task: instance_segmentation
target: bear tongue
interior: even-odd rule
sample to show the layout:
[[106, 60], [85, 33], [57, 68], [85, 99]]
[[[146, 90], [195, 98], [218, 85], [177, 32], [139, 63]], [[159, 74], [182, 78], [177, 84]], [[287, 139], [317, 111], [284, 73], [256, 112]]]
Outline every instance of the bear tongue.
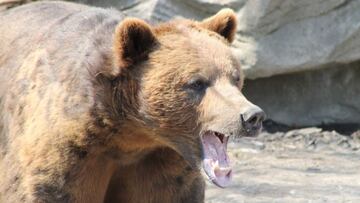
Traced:
[[232, 170], [229, 163], [229, 159], [227, 153], [226, 154], [228, 137], [224, 137], [223, 144], [220, 140], [213, 132], [206, 132], [202, 137], [202, 141], [204, 153], [203, 167], [210, 180], [216, 185], [220, 187], [224, 187], [228, 186], [231, 180], [232, 174]]

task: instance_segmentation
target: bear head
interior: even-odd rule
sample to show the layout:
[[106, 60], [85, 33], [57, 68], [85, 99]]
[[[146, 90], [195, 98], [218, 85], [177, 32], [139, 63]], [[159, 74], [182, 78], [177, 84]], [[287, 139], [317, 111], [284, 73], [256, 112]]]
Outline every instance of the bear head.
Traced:
[[129, 127], [134, 125], [133, 129], [142, 133], [159, 143], [176, 151], [193, 167], [197, 167], [201, 165], [208, 176], [215, 184], [221, 187], [227, 186], [232, 176], [229, 158], [226, 152], [229, 136], [253, 136], [261, 130], [264, 114], [260, 108], [248, 101], [242, 93], [244, 76], [238, 61], [231, 52], [230, 43], [234, 40], [237, 22], [233, 11], [229, 9], [223, 9], [213, 16], [200, 22], [188, 20], [175, 20], [156, 26], [152, 26], [142, 20], [134, 18], [128, 18], [122, 21], [117, 27], [114, 35], [113, 50], [113, 64], [119, 71], [115, 77], [116, 83], [111, 106]]

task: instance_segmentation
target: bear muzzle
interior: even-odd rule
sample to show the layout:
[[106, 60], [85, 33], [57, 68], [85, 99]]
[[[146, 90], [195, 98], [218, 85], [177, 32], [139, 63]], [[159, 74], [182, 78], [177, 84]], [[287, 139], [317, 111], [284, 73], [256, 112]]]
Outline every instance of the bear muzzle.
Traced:
[[203, 168], [206, 174], [211, 181], [216, 185], [223, 188], [228, 186], [230, 184], [232, 177], [232, 170], [229, 157], [227, 153], [227, 147], [230, 136], [229, 134], [234, 135], [239, 138], [243, 136], [255, 136], [261, 131], [262, 127], [262, 123], [265, 118], [265, 113], [258, 107], [254, 105], [245, 112], [240, 114], [239, 122], [241, 127], [233, 133], [222, 133], [218, 131], [211, 130], [207, 130], [201, 134], [201, 142], [202, 140], [204, 158], [203, 159]]

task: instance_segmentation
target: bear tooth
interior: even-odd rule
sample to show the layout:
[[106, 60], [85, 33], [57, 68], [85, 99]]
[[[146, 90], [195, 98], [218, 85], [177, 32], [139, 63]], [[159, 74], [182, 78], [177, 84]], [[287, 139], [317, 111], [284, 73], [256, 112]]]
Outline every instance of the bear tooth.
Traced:
[[231, 167], [220, 167], [220, 170], [223, 171], [227, 171], [231, 170]]
[[213, 162], [213, 168], [215, 169], [219, 168], [219, 161], [217, 159], [214, 164]]

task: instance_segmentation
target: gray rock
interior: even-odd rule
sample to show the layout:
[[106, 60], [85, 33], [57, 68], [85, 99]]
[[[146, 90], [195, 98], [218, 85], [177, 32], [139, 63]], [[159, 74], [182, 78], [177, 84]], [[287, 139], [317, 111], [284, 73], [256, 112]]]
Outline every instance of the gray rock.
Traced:
[[306, 0], [302, 1], [290, 0], [285, 1], [277, 0], [253, 0], [247, 2], [245, 6], [238, 13], [240, 23], [238, 40], [250, 48], [239, 52], [239, 58], [243, 58], [245, 71], [248, 78], [255, 78], [264, 77], [281, 74], [321, 68], [330, 64], [354, 62], [360, 58], [360, 11], [360, 1], [356, 0], [330, 0], [326, 1], [320, 0]]
[[307, 126], [336, 123], [360, 123], [360, 62], [356, 63], [323, 69], [293, 74], [282, 75], [254, 80], [248, 80], [245, 82], [244, 93], [249, 99], [263, 108], [268, 117], [278, 122], [293, 126]]
[[166, 21], [175, 17], [183, 17], [188, 18], [201, 19], [209, 16], [217, 12], [222, 8], [231, 8], [235, 10], [240, 10], [245, 4], [248, 0], [188, 0], [184, 1], [180, 0], [100, 0], [74, 0], [77, 2], [103, 7], [114, 7], [127, 13], [132, 16], [152, 21], [153, 22]]

